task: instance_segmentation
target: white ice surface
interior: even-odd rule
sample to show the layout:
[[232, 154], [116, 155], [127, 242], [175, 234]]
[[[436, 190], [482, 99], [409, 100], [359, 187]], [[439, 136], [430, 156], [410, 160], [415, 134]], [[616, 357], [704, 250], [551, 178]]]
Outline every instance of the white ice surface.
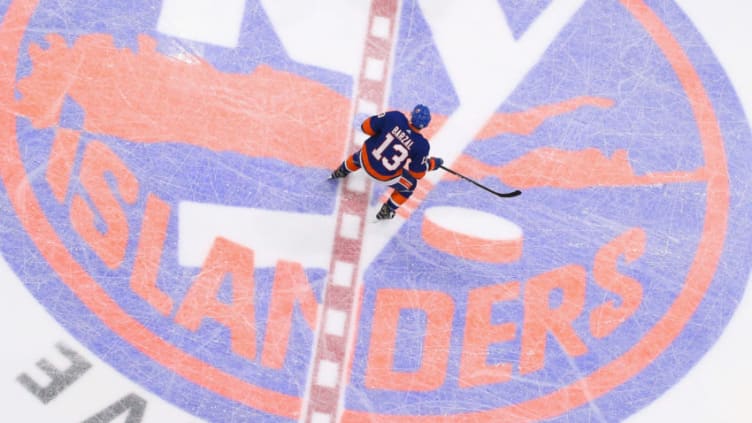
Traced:
[[445, 207], [432, 207], [427, 209], [424, 214], [425, 218], [442, 228], [461, 234], [481, 239], [503, 241], [521, 239], [523, 234], [521, 228], [513, 222], [496, 215], [472, 209], [457, 207]]
[[241, 31], [243, 14], [245, 7], [245, 0], [163, 0], [160, 16], [158, 21], [157, 28], [162, 33], [185, 39], [230, 48], [237, 47]]
[[[278, 34], [289, 55], [299, 62], [337, 71], [354, 76], [358, 74], [363, 54], [363, 39], [368, 27], [368, 0], [320, 0], [303, 2], [295, 0], [262, 0], [261, 3], [274, 26], [281, 29]], [[379, 20], [377, 31], [384, 31], [385, 22]]]
[[[274, 267], [278, 260], [298, 262], [308, 268], [328, 268], [332, 251], [335, 220], [336, 216], [273, 211], [259, 209], [190, 202], [181, 202], [179, 206], [178, 233], [179, 244], [178, 249], [179, 264], [188, 267], [201, 267], [217, 237], [222, 237], [255, 251], [254, 259], [256, 267]], [[357, 222], [350, 222], [346, 227], [348, 233], [357, 232]], [[236, 222], [248, 222], [240, 226]]]

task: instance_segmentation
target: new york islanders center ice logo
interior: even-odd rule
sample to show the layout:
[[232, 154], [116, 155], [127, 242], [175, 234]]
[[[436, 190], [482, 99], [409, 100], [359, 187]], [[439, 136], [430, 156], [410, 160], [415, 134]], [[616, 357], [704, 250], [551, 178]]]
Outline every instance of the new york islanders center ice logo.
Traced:
[[[575, 1], [491, 2], [443, 2], [407, 0], [341, 1], [332, 17], [305, 2], [252, 0], [224, 2], [236, 26], [202, 28], [196, 2], [114, 2], [94, 11], [88, 2], [25, 1], [0, 4], [0, 89], [2, 254], [38, 300], [84, 344], [133, 380], [192, 413], [212, 421], [388, 422], [586, 420], [593, 412], [606, 422], [625, 418], [660, 395], [692, 367], [723, 330], [749, 273], [749, 206], [742, 182], [751, 178], [745, 121], [722, 70], [676, 6], [668, 0]], [[364, 139], [358, 128], [361, 119], [388, 109], [408, 110], [418, 102], [430, 105], [434, 119], [425, 132], [433, 152], [454, 169], [496, 188], [522, 189], [522, 197], [501, 200], [441, 171], [430, 173], [392, 222], [372, 221], [386, 191], [355, 173], [339, 183], [324, 179]]]

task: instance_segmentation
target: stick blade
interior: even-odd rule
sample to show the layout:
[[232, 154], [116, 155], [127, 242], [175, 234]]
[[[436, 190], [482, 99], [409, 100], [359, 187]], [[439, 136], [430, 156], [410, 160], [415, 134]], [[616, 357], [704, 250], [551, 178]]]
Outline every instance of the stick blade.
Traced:
[[516, 190], [511, 192], [505, 193], [498, 193], [497, 195], [501, 197], [508, 198], [516, 197], [520, 195], [521, 195], [522, 192], [520, 190]]

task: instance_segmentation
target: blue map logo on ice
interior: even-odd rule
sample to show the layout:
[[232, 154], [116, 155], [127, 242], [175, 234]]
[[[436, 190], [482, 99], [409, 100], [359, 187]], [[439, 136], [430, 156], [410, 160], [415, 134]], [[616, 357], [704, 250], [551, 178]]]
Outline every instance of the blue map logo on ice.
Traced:
[[[742, 246], [750, 243], [748, 191], [750, 134], [744, 116], [720, 65], [676, 5], [666, 0], [497, 2], [468, 9], [457, 2], [373, 1], [314, 11], [305, 2], [233, 1], [209, 11], [224, 19], [223, 27], [205, 28], [196, 2], [101, 4], [15, 1], [0, 7], [2, 70], [0, 166], [3, 256], [42, 305], [78, 339], [128, 377], [193, 414], [212, 421], [583, 421], [596, 409], [604, 421], [620, 420], [639, 410], [675, 384], [719, 337], [744, 289], [751, 260]], [[494, 188], [523, 190], [521, 197], [502, 200], [442, 171], [430, 172], [392, 222], [372, 222], [386, 190], [355, 173], [339, 183], [324, 179], [364, 139], [358, 128], [362, 119], [388, 109], [410, 110], [415, 103], [429, 104], [435, 118], [425, 132], [433, 150], [449, 167]]]

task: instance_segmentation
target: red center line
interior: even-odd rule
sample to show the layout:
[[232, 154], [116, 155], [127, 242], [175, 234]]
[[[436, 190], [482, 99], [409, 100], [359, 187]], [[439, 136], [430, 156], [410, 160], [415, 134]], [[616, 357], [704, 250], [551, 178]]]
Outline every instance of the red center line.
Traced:
[[[300, 421], [310, 423], [332, 423], [337, 421], [339, 411], [344, 405], [344, 396], [350, 358], [353, 353], [359, 307], [361, 282], [358, 277], [365, 225], [372, 185], [370, 181], [356, 183], [350, 178], [341, 183], [340, 201], [338, 205], [334, 247], [324, 294], [323, 304], [316, 328], [312, 358]], [[396, 36], [399, 0], [384, 0], [371, 2], [363, 57], [360, 72], [354, 92], [355, 103], [352, 118], [357, 114], [371, 114], [386, 106], [388, 85], [391, 71], [391, 58]], [[351, 131], [348, 150], [350, 155], [359, 148], [356, 133]]]

